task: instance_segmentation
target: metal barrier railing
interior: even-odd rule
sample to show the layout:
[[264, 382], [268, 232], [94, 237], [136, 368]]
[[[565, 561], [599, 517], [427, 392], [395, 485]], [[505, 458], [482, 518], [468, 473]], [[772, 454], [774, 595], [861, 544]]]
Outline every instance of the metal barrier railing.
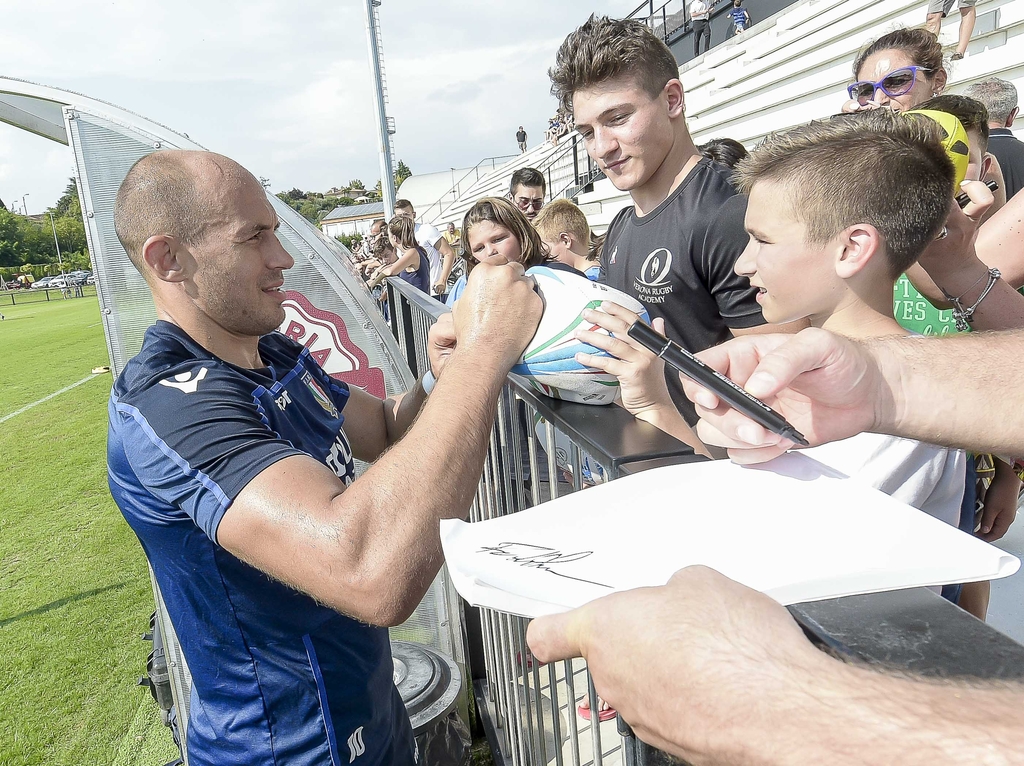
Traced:
[[[535, 393], [524, 380], [510, 374], [502, 393], [478, 490], [469, 514], [473, 522], [517, 512], [567, 493], [580, 491], [590, 484], [617, 478], [630, 464], [655, 460], [680, 462], [698, 459], [687, 445], [634, 418], [619, 406], [600, 408], [600, 417], [595, 417], [595, 407], [553, 400]], [[471, 656], [477, 705], [497, 760], [517, 766], [529, 764], [641, 764], [643, 749], [625, 726], [617, 726], [616, 721], [598, 722], [598, 697], [582, 660], [541, 665], [532, 658], [525, 642], [527, 619], [487, 609], [466, 610], [467, 633], [477, 649]], [[413, 371], [419, 376], [427, 370], [426, 339], [430, 326], [447, 308], [400, 280], [389, 280], [387, 286], [392, 329]], [[587, 695], [593, 712], [589, 723], [577, 716], [578, 695]]]
[[[592, 481], [605, 481], [668, 464], [698, 460], [690, 448], [614, 406], [600, 408], [552, 400], [534, 393], [525, 381], [510, 375], [502, 394], [480, 484], [469, 516], [473, 522], [513, 513], [568, 492], [580, 491]], [[541, 665], [530, 656], [525, 639], [527, 620], [491, 610], [465, 608], [477, 708], [497, 763], [519, 766], [613, 764], [636, 766], [677, 763], [675, 759], [637, 740], [625, 722], [588, 723], [576, 716], [577, 694], [587, 695], [596, 722], [597, 695], [582, 660]], [[838, 657], [894, 670], [941, 678], [1024, 680], [1024, 647], [925, 588], [841, 598], [791, 606], [789, 612], [813, 642]], [[415, 373], [422, 374], [428, 368], [424, 342], [430, 326], [446, 308], [398, 279], [387, 281], [392, 330]]]

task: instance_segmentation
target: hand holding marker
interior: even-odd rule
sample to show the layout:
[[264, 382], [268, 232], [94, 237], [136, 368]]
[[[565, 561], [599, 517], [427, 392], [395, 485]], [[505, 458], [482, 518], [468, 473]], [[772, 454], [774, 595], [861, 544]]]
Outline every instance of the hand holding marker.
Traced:
[[628, 335], [674, 368], [712, 392], [727, 404], [772, 432], [803, 446], [809, 446], [809, 441], [780, 415], [763, 402], [750, 394], [731, 380], [705, 364], [681, 347], [642, 322], [636, 321], [628, 328]]

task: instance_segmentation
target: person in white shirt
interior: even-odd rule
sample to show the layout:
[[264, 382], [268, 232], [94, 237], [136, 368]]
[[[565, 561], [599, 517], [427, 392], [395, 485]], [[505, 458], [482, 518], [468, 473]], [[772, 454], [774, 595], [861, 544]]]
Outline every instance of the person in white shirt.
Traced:
[[[447, 284], [455, 259], [455, 254], [448, 242], [437, 228], [428, 223], [416, 223], [414, 236], [418, 245], [426, 251], [430, 265], [430, 274], [431, 294], [436, 295], [441, 295], [447, 292]], [[395, 214], [407, 217], [415, 221], [415, 211], [411, 202], [405, 199], [400, 199], [395, 202]]]
[[710, 26], [711, 4], [705, 0], [693, 0], [689, 7], [690, 18], [692, 22], [694, 53], [695, 57], [700, 55], [700, 42], [703, 37], [705, 43], [704, 50], [705, 54], [710, 49]]

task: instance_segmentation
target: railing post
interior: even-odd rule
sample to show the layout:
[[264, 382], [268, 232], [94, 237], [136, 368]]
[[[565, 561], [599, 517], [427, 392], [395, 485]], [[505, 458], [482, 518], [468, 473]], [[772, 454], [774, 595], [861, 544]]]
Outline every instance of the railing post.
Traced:
[[574, 180], [574, 186], [579, 186], [580, 182], [579, 165], [578, 150], [579, 140], [578, 135], [573, 136], [573, 158]]
[[549, 164], [546, 170], [547, 174], [547, 193], [548, 201], [552, 201], [554, 192], [552, 184], [551, 171], [551, 165]]

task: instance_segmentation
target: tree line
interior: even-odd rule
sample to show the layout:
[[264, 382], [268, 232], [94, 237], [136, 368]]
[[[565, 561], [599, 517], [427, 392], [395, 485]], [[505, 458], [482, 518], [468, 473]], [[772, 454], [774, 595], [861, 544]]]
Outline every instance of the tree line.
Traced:
[[[378, 180], [373, 190], [367, 190], [361, 179], [351, 179], [345, 187], [353, 196], [307, 191], [294, 188], [286, 192], [279, 192], [276, 196], [297, 211], [312, 223], [317, 224], [336, 207], [350, 206], [356, 204], [356, 198], [364, 195], [381, 199], [381, 184]], [[399, 159], [395, 172], [395, 189], [413, 174], [404, 161]]]
[[[0, 265], [9, 274], [13, 271], [38, 271], [42, 272], [51, 271], [47, 266], [58, 262], [54, 233], [60, 246], [61, 259], [68, 270], [90, 268], [89, 254], [75, 178], [71, 178], [63, 195], [42, 216], [30, 217], [11, 212], [0, 201]], [[50, 212], [54, 216], [51, 226]]]

